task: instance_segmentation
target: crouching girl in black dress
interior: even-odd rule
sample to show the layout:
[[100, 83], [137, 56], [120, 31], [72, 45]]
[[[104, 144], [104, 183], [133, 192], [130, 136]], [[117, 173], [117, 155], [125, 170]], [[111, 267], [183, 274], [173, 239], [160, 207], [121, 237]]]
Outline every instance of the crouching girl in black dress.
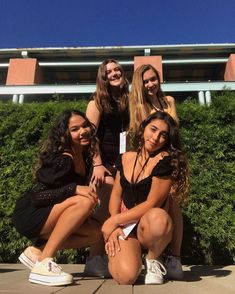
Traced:
[[13, 222], [17, 230], [23, 235], [32, 240], [35, 239], [45, 240], [45, 244], [39, 248], [33, 246], [29, 247], [19, 256], [19, 260], [32, 270], [28, 281], [51, 286], [70, 284], [73, 280], [73, 276], [62, 271], [60, 267], [52, 260], [58, 249], [73, 248], [78, 248], [88, 246], [92, 246], [93, 250], [98, 250], [102, 243], [102, 239], [99, 226], [95, 220], [88, 218], [99, 201], [96, 193], [95, 188], [87, 185], [87, 176], [92, 159], [96, 152], [96, 147], [97, 143], [95, 135], [95, 130], [93, 126], [82, 112], [74, 110], [66, 110], [57, 119], [42, 147], [39, 154], [39, 165], [35, 174], [36, 182], [33, 188], [27, 192], [17, 201], [13, 216]]
[[[160, 255], [171, 240], [173, 227], [171, 218], [168, 213], [169, 192], [172, 186], [174, 187], [176, 200], [186, 198], [188, 185], [187, 164], [185, 157], [180, 145], [178, 134], [178, 128], [171, 116], [164, 112], [157, 111], [148, 117], [140, 126], [139, 133], [137, 137], [138, 147], [132, 151], [124, 153], [116, 164], [118, 169], [113, 189], [111, 195], [109, 206], [111, 217], [103, 224], [102, 229], [106, 243], [105, 245], [106, 251], [109, 256], [109, 270], [114, 279], [121, 284], [133, 284], [136, 280], [142, 268], [141, 248], [145, 248], [147, 251], [145, 262], [146, 269], [145, 284], [163, 284], [163, 277], [166, 272], [164, 267], [159, 260]], [[129, 236], [125, 232], [128, 227], [131, 228], [132, 224], [132, 230]]]

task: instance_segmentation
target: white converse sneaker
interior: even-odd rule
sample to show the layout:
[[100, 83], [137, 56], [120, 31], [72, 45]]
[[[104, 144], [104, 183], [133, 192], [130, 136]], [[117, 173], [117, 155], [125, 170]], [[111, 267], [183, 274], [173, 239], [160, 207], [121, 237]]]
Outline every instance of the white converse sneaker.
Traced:
[[73, 276], [70, 274], [63, 272], [62, 271], [61, 267], [56, 264], [53, 260], [52, 258], [46, 258], [40, 262], [36, 262], [35, 266], [33, 268], [30, 274], [29, 279], [30, 282], [49, 286], [57, 286], [71, 284], [73, 281]]
[[163, 284], [164, 280], [163, 281], [163, 276], [166, 275], [166, 270], [162, 264], [157, 260], [151, 259], [146, 259], [146, 269], [145, 284]]
[[30, 246], [26, 248], [21, 254], [18, 258], [20, 262], [30, 269], [32, 269], [36, 263], [38, 259], [39, 255], [36, 254], [32, 252], [31, 248], [33, 247]]
[[108, 259], [107, 255], [97, 255], [95, 256], [87, 259], [86, 262], [83, 274], [86, 276], [91, 277], [111, 278], [111, 274], [109, 273], [108, 266]]
[[183, 278], [183, 273], [182, 266], [181, 262], [180, 257], [168, 256], [166, 259], [165, 264], [164, 264], [166, 268], [167, 272], [166, 278], [170, 279], [179, 280]]

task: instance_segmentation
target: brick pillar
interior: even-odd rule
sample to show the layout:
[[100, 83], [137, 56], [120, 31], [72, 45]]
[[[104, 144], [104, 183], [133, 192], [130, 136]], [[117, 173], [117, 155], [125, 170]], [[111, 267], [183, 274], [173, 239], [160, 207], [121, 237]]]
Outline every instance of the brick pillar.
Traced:
[[37, 61], [37, 59], [31, 58], [24, 59], [20, 58], [16, 58], [14, 59], [10, 59], [9, 67], [8, 69], [6, 85], [31, 85], [38, 84], [42, 83], [42, 72], [40, 67]]
[[224, 76], [224, 81], [235, 81], [235, 54], [230, 54], [230, 56], [226, 65]]
[[162, 60], [162, 56], [135, 56], [134, 59], [134, 70], [140, 66], [144, 64], [150, 64], [154, 67], [156, 68], [159, 73], [161, 82], [163, 82], [163, 73]]

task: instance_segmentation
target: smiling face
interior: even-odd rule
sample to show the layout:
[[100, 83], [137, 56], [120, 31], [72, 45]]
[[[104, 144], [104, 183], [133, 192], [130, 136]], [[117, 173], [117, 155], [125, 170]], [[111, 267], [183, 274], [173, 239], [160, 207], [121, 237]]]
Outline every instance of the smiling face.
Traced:
[[169, 128], [167, 124], [164, 120], [158, 119], [154, 119], [145, 127], [143, 135], [144, 141], [144, 146], [146, 151], [151, 154], [152, 153], [160, 149], [167, 143], [169, 135]]
[[106, 68], [106, 76], [108, 81], [110, 85], [110, 86], [115, 87], [120, 87], [122, 83], [123, 79], [123, 75], [121, 70], [119, 66], [115, 63], [113, 62], [109, 62], [111, 63], [107, 63]]
[[83, 117], [73, 114], [75, 115], [72, 115], [69, 121], [68, 128], [68, 130], [70, 134], [72, 142], [72, 144], [82, 146], [86, 146], [90, 144], [90, 140], [91, 130], [87, 123], [87, 122]]
[[143, 78], [143, 85], [147, 93], [148, 97], [154, 97], [156, 96], [159, 89], [159, 83], [158, 78], [155, 72], [151, 69], [150, 69], [145, 72], [144, 71]]

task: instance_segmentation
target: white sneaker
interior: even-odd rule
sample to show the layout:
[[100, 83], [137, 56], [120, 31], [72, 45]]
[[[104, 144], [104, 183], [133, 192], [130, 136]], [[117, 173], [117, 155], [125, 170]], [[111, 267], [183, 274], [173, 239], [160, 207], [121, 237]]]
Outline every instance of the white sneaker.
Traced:
[[163, 281], [163, 276], [166, 275], [166, 270], [162, 264], [157, 260], [151, 259], [146, 259], [146, 269], [145, 284], [163, 284], [164, 280]]
[[167, 272], [166, 278], [170, 279], [179, 280], [183, 278], [183, 273], [182, 266], [181, 262], [180, 257], [168, 256], [164, 265], [165, 265]]
[[30, 282], [49, 286], [57, 286], [71, 284], [73, 281], [73, 276], [70, 274], [63, 272], [62, 271], [61, 267], [56, 264], [53, 260], [52, 258], [46, 258], [40, 262], [36, 262], [35, 266], [33, 268], [30, 274], [29, 279]]
[[36, 254], [32, 252], [31, 248], [33, 248], [30, 246], [26, 248], [21, 254], [18, 258], [20, 262], [30, 269], [32, 269], [35, 265], [38, 260], [39, 255]]
[[93, 277], [110, 278], [111, 276], [108, 269], [108, 259], [107, 255], [97, 255], [95, 256], [87, 259], [86, 262], [83, 274], [86, 276]]

